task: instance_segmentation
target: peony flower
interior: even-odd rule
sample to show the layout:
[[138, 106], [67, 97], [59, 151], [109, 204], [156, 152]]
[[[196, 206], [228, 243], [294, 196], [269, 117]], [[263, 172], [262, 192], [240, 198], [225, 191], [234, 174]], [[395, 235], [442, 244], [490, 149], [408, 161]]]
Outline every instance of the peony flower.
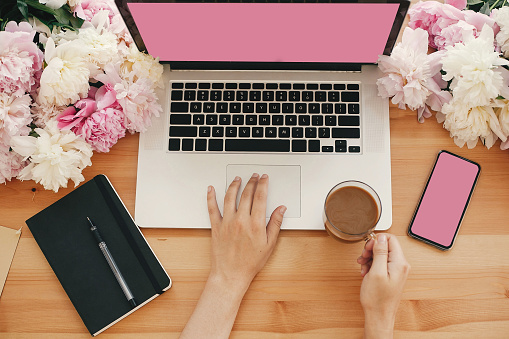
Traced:
[[443, 122], [444, 128], [448, 130], [456, 145], [462, 147], [466, 143], [468, 148], [474, 148], [480, 138], [487, 148], [491, 148], [498, 138], [505, 142], [507, 139], [502, 130], [493, 107], [489, 106], [467, 107], [461, 102], [454, 99], [449, 103], [445, 104], [442, 109], [442, 114], [437, 114], [437, 118], [438, 122]]
[[42, 104], [35, 100], [31, 107], [31, 112], [33, 116], [33, 121], [36, 126], [41, 128], [45, 128], [47, 122], [51, 120], [61, 113], [66, 107], [64, 106], [57, 106], [50, 104]]
[[442, 50], [449, 46], [453, 46], [457, 43], [461, 43], [467, 40], [472, 37], [476, 37], [477, 32], [476, 27], [464, 21], [458, 21], [458, 22], [442, 29], [441, 34], [435, 37], [434, 42], [438, 50]]
[[85, 60], [88, 62], [98, 66], [99, 68], [103, 68], [108, 63], [116, 61], [118, 58], [117, 41], [117, 37], [112, 33], [102, 29], [97, 29], [93, 27], [82, 29], [79, 30], [78, 39], [87, 50], [85, 56]]
[[4, 93], [0, 93], [0, 144], [9, 145], [11, 138], [15, 136], [28, 134], [30, 130], [28, 126], [32, 120], [30, 113], [30, 109], [31, 97], [27, 94], [21, 97], [10, 96]]
[[33, 180], [43, 185], [45, 189], [50, 189], [56, 192], [62, 187], [67, 187], [67, 183], [69, 179], [73, 180], [76, 186], [85, 179], [82, 174], [83, 169], [92, 164], [90, 159], [93, 153], [90, 145], [70, 131], [59, 131], [56, 121], [49, 121], [44, 129], [36, 128], [35, 131], [40, 137], [24, 136], [12, 137], [12, 149], [26, 159], [30, 160], [30, 164], [21, 171], [18, 177], [21, 180]]
[[126, 59], [120, 67], [120, 75], [125, 79], [130, 79], [131, 81], [135, 81], [141, 78], [149, 78], [156, 87], [164, 87], [162, 82], [163, 66], [158, 62], [158, 58], [154, 59], [153, 57], [138, 50], [135, 44], [131, 44], [129, 48], [128, 53], [125, 58]]
[[5, 183], [18, 175], [23, 168], [29, 163], [24, 161], [22, 156], [13, 151], [9, 151], [9, 146], [1, 145], [0, 143], [0, 184]]
[[112, 86], [117, 94], [116, 98], [124, 113], [125, 119], [125, 126], [131, 133], [140, 132], [144, 132], [151, 124], [151, 116], [155, 115], [157, 118], [162, 111], [161, 105], [157, 102], [157, 97], [153, 89], [153, 84], [151, 80], [147, 78], [139, 78], [134, 82], [121, 78], [118, 67], [109, 63], [104, 69], [105, 73], [94, 77], [99, 81]]
[[116, 97], [116, 93], [111, 85], [107, 84], [98, 89], [92, 87], [88, 97], [77, 102], [74, 106], [81, 110], [77, 112], [72, 106], [63, 111], [58, 118], [58, 127], [61, 129], [70, 129], [77, 135], [82, 137], [92, 146], [93, 150], [101, 152], [107, 152], [120, 138], [124, 137], [126, 128], [124, 122], [125, 118], [121, 107], [117, 101]]
[[88, 93], [89, 87], [89, 79], [90, 71], [83, 57], [87, 51], [78, 41], [74, 40], [55, 47], [54, 41], [50, 37], [46, 46], [45, 55], [45, 59], [48, 64], [41, 76], [39, 94], [39, 102], [42, 104], [50, 104], [60, 106], [72, 104]]
[[43, 59], [43, 53], [33, 41], [35, 33], [28, 23], [20, 23], [19, 26], [14, 22], [9, 22], [6, 26], [6, 31], [0, 31], [0, 92], [17, 96], [22, 96], [26, 93], [31, 91], [32, 87], [36, 84], [36, 73], [41, 71]]
[[445, 3], [454, 7], [460, 10], [464, 10], [465, 9], [467, 4], [467, 0], [445, 0]]
[[488, 26], [484, 26], [480, 36], [477, 38], [470, 38], [464, 43], [459, 43], [454, 46], [447, 46], [445, 55], [442, 59], [443, 69], [446, 73], [442, 78], [447, 81], [452, 80], [451, 87], [455, 100], [460, 101], [467, 107], [487, 106], [503, 91], [504, 79], [502, 75], [502, 70], [497, 66], [509, 65], [509, 61], [500, 57], [493, 47], [494, 39], [493, 30]]
[[503, 133], [507, 139], [503, 139], [500, 148], [504, 150], [509, 148], [509, 100], [506, 99], [502, 100], [496, 100], [496, 107], [495, 112], [498, 118], [501, 129]]
[[421, 29], [413, 30], [407, 27], [403, 33], [403, 39], [394, 49], [391, 56], [380, 56], [378, 61], [379, 68], [387, 75], [377, 80], [379, 94], [383, 97], [392, 97], [392, 102], [398, 105], [400, 109], [405, 109], [407, 105], [410, 109], [418, 111], [418, 119], [421, 123], [424, 118], [432, 115], [426, 105], [432, 104], [434, 109], [440, 109], [444, 101], [447, 101], [448, 96], [442, 91], [437, 83], [433, 78], [440, 70], [440, 61], [441, 53], [427, 54], [427, 42], [428, 36], [427, 32]]
[[496, 41], [498, 45], [503, 53], [504, 57], [509, 58], [509, 7], [503, 7], [499, 9], [494, 9], [491, 14], [491, 15], [497, 24], [500, 28], [499, 34], [496, 34]]
[[82, 0], [74, 9], [75, 15], [89, 22], [93, 19], [95, 15], [101, 11], [105, 11], [107, 14], [111, 23], [112, 18], [116, 15], [116, 7], [112, 1], [106, 0]]
[[411, 7], [408, 12], [410, 19], [408, 26], [413, 29], [420, 28], [428, 32], [428, 40], [429, 46], [436, 49], [438, 47], [435, 42], [435, 37], [440, 36], [443, 29], [457, 23], [459, 21], [464, 19], [464, 12], [453, 6], [448, 4], [444, 4], [434, 1], [427, 1], [423, 2], [421, 1]]

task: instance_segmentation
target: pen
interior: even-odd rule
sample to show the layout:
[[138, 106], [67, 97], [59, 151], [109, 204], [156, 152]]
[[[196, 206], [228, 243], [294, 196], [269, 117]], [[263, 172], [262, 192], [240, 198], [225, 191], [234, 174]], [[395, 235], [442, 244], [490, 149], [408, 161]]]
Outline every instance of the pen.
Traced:
[[91, 225], [90, 229], [98, 243], [99, 246], [114, 275], [125, 295], [127, 299], [132, 306], [133, 307], [137, 306], [134, 297], [131, 292], [117, 265], [116, 264], [106, 244], [102, 238], [96, 226], [92, 222], [88, 216], [87, 219]]

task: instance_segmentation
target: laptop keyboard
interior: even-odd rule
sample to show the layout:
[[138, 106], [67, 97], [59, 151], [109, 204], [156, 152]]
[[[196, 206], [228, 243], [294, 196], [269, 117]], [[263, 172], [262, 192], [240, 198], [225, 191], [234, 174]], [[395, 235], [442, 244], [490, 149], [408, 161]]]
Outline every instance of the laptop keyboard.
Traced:
[[173, 152], [197, 152], [230, 153], [234, 152], [283, 153], [322, 153], [361, 154], [361, 130], [360, 83], [329, 83], [226, 82], [215, 82], [171, 82], [170, 120], [168, 151]]

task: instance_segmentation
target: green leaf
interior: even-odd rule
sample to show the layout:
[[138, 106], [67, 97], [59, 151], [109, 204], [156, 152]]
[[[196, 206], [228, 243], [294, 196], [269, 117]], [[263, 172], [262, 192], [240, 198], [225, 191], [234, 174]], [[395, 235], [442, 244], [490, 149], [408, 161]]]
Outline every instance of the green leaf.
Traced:
[[28, 20], [28, 8], [27, 4], [23, 1], [21, 0], [17, 0], [17, 7], [23, 16], [24, 18]]
[[482, 0], [467, 0], [467, 4], [470, 5], [474, 5], [479, 4], [485, 2]]
[[[40, 10], [44, 12], [46, 12], [52, 15], [56, 15], [55, 10], [46, 6], [42, 4], [37, 0], [22, 0], [27, 3], [26, 4], [35, 9]], [[19, 3], [20, 0], [18, 0]]]
[[489, 15], [491, 11], [490, 10], [489, 3], [487, 2], [480, 8], [479, 12], [486, 15]]

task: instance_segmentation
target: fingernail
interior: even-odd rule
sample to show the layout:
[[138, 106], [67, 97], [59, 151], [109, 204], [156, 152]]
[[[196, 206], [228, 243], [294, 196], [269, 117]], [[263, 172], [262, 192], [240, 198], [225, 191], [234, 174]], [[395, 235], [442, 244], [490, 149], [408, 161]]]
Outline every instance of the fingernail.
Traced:
[[362, 260], [363, 258], [362, 254], [361, 256], [359, 256], [357, 260]]
[[208, 193], [212, 191], [212, 186], [208, 186], [207, 191]]
[[385, 244], [387, 240], [386, 237], [386, 235], [384, 234], [379, 234], [377, 238], [378, 242], [382, 244]]
[[365, 271], [364, 267], [362, 267], [361, 270], [361, 275], [363, 275]]
[[241, 178], [238, 176], [237, 175], [234, 179], [234, 181], [240, 181]]
[[255, 178], [259, 176], [259, 174], [257, 173], [253, 173], [252, 178]]
[[263, 179], [269, 178], [268, 177], [268, 175], [266, 174], [264, 174], [260, 177]]
[[286, 213], [287, 208], [286, 206], [282, 206], [279, 211], [281, 214], [282, 215], [284, 215], [285, 211]]

